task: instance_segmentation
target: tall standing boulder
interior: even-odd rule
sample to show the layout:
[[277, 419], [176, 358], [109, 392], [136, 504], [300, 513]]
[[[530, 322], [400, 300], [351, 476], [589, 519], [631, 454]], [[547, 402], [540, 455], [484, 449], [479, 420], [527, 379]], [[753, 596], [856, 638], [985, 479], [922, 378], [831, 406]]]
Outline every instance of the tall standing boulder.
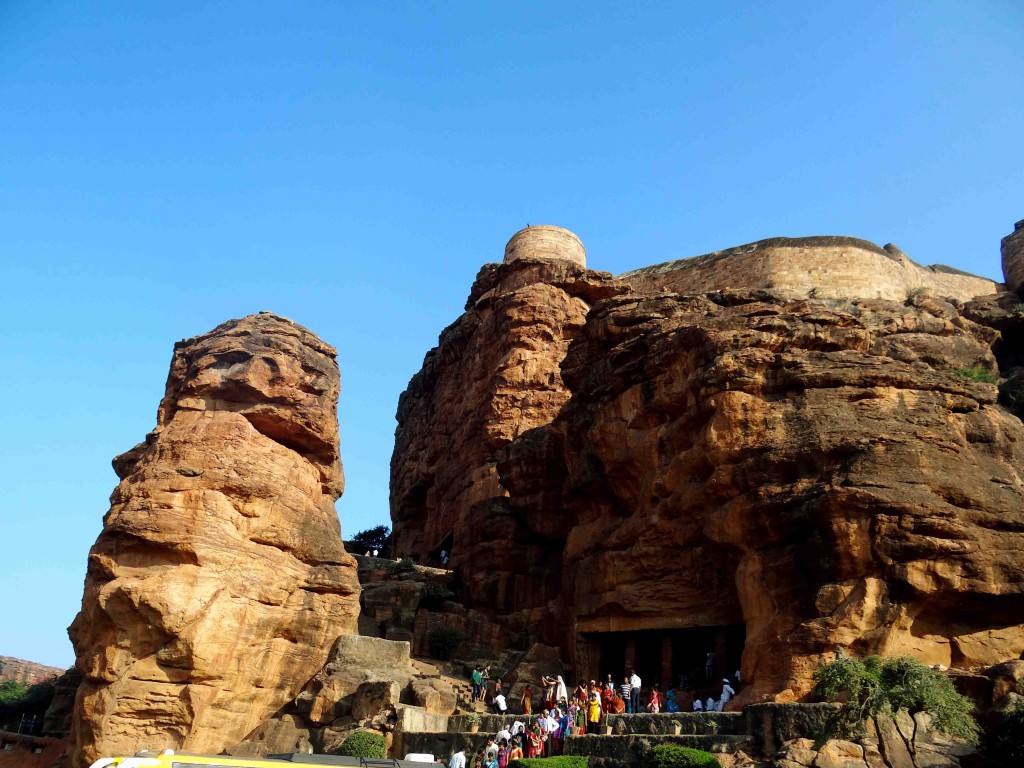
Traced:
[[355, 561], [344, 551], [334, 503], [343, 491], [336, 410], [340, 384], [335, 350], [305, 328], [268, 312], [226, 322], [207, 334], [177, 343], [155, 430], [112, 464], [120, 478], [100, 535], [90, 552], [82, 608], [69, 630], [83, 679], [74, 709], [72, 765], [81, 766], [104, 754], [131, 754], [142, 748], [178, 748], [215, 753], [241, 740], [289, 701], [323, 665], [337, 636], [355, 632], [359, 591]]

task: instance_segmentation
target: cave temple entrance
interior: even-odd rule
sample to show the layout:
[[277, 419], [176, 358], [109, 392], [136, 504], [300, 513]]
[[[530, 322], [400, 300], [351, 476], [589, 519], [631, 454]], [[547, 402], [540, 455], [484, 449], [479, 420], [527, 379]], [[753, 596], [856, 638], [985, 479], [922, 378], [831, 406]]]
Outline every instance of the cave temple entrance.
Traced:
[[[745, 626], [741, 624], [719, 626], [591, 633], [582, 634], [588, 661], [580, 671], [589, 679], [603, 681], [610, 673], [617, 688], [631, 669], [635, 669], [646, 689], [657, 682], [663, 691], [669, 687], [678, 688], [684, 680], [690, 685], [715, 687], [725, 677], [732, 677], [739, 668], [745, 641]], [[713, 675], [709, 680], [704, 673], [707, 651], [715, 652]]]

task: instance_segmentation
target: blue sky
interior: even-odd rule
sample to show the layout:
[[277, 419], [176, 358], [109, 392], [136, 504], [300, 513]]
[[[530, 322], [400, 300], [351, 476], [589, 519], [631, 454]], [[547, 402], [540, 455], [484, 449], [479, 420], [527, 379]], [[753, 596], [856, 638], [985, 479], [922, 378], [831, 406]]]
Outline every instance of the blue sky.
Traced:
[[64, 667], [74, 660], [65, 631], [79, 605], [86, 558], [117, 480], [109, 462], [152, 429], [174, 341], [207, 331], [224, 320], [265, 309], [292, 317], [338, 347], [343, 386], [339, 415], [348, 488], [338, 507], [346, 534], [388, 521], [388, 474], [397, 398], [444, 327], [458, 317], [479, 266], [500, 259], [506, 238], [529, 222], [565, 225], [584, 239], [592, 268], [620, 271], [770, 237], [841, 234], [897, 244], [919, 263], [943, 263], [999, 279], [999, 241], [1024, 214], [1022, 158], [1024, 6], [1015, 0], [959, 2], [606, 3], [330, 2], [84, 3], [8, 0], [0, 4], [0, 410], [1, 519], [4, 545], [0, 653]]

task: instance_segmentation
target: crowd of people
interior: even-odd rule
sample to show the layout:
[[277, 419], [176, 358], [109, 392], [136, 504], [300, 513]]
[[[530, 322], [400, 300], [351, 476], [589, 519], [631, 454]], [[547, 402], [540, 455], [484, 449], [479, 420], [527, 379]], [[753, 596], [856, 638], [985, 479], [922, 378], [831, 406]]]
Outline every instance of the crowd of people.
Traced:
[[[578, 683], [570, 694], [562, 677], [541, 677], [540, 687], [543, 691], [543, 708], [532, 718], [534, 692], [532, 684], [527, 683], [518, 699], [523, 717], [495, 734], [470, 757], [460, 750], [449, 760], [449, 768], [504, 768], [513, 760], [522, 758], [549, 757], [562, 754], [565, 736], [598, 733], [604, 714], [619, 714], [673, 712], [681, 711], [676, 691], [670, 688], [663, 697], [658, 685], [654, 684], [644, 697], [641, 678], [632, 670], [617, 687], [609, 674], [601, 685], [594, 680]], [[493, 689], [489, 687], [490, 667], [474, 667], [472, 675], [474, 700], [484, 701], [490, 690], [493, 711], [497, 714], [508, 714], [508, 706], [501, 678], [494, 679]], [[718, 699], [709, 697], [705, 700], [688, 690], [687, 697], [694, 699], [690, 707], [695, 711], [721, 711], [736, 691], [732, 683], [739, 684], [737, 671], [736, 680], [723, 679]]]

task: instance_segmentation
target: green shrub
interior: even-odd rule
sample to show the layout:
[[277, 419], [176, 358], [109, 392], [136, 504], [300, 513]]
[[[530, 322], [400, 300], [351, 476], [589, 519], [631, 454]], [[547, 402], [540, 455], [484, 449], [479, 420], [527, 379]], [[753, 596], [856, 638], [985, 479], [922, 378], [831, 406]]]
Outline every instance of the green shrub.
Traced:
[[998, 375], [992, 371], [980, 365], [976, 365], [968, 368], [953, 369], [951, 372], [955, 375], [965, 378], [978, 383], [996, 383], [998, 380]]
[[912, 301], [917, 298], [922, 297], [931, 293], [930, 288], [922, 285], [907, 288], [905, 293], [907, 301]]
[[588, 768], [588, 757], [584, 756], [570, 756], [558, 756], [546, 758], [526, 758], [510, 761], [507, 768]]
[[427, 639], [429, 651], [432, 658], [443, 661], [450, 660], [452, 656], [462, 641], [462, 636], [458, 631], [445, 627], [437, 627], [430, 630]]
[[374, 731], [362, 730], [357, 730], [348, 735], [341, 745], [338, 754], [346, 756], [373, 758], [386, 758], [386, 741], [383, 735]]
[[721, 768], [719, 761], [712, 754], [702, 750], [670, 744], [662, 744], [656, 746], [648, 752], [645, 761], [646, 768]]
[[412, 571], [415, 569], [416, 563], [414, 559], [410, 557], [403, 557], [392, 566], [392, 573], [403, 573]]
[[[972, 715], [973, 701], [958, 693], [948, 677], [914, 659], [903, 657], [881, 658], [877, 656], [863, 658], [839, 658], [818, 668], [814, 674], [815, 694], [829, 701], [845, 696], [846, 700], [832, 725], [839, 735], [847, 738], [860, 735], [866, 718], [895, 713], [902, 709], [913, 715], [923, 711], [931, 715], [934, 727], [948, 736], [974, 744], [978, 742], [979, 728]], [[914, 721], [915, 737], [918, 723]]]

